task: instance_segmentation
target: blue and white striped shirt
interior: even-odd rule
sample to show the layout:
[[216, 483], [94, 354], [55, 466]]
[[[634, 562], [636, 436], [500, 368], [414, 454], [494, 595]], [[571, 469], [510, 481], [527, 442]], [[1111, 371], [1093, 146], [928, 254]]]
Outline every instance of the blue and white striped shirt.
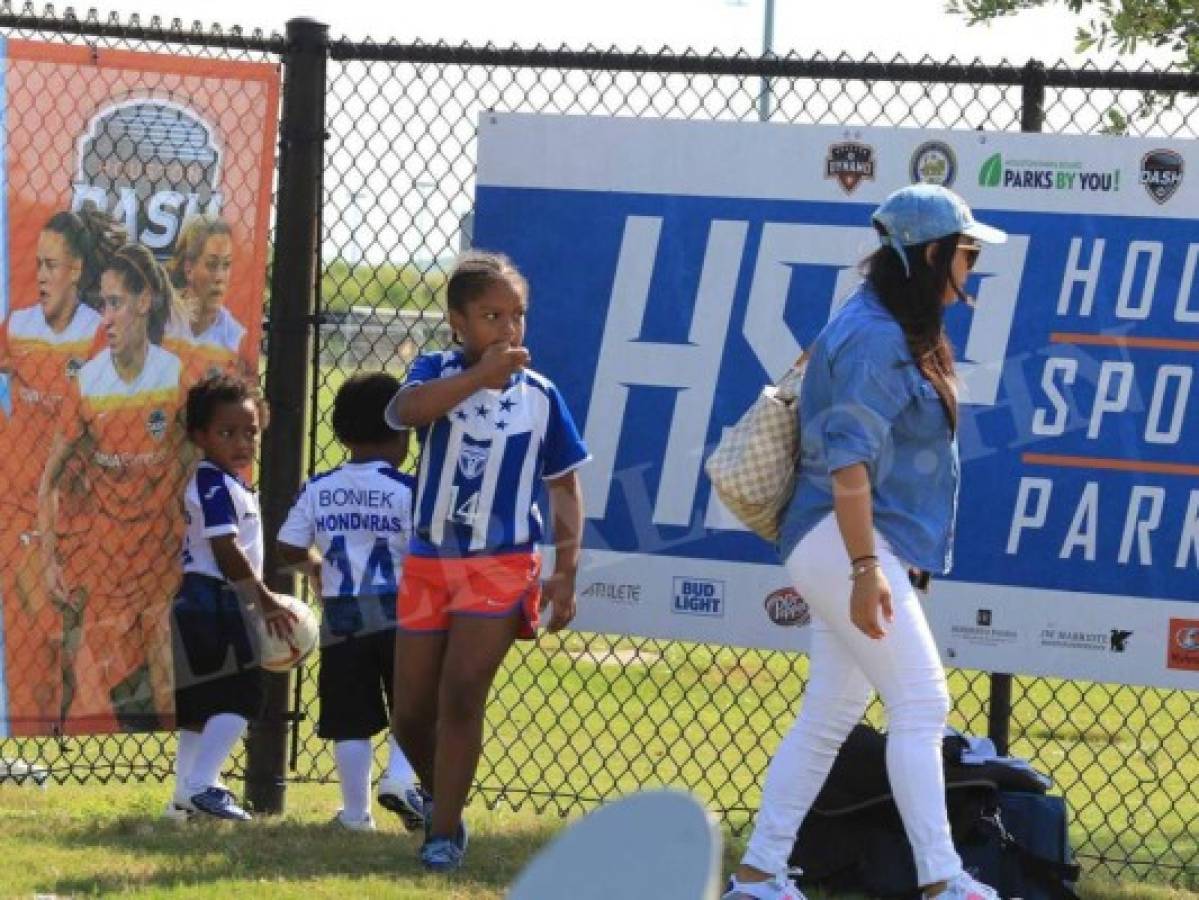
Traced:
[[[591, 459], [559, 391], [547, 378], [527, 368], [515, 374], [503, 390], [482, 389], [418, 432], [422, 447], [415, 504], [415, 533], [410, 552], [423, 556], [458, 556], [530, 550], [543, 537], [544, 527], [536, 501], [540, 481], [565, 475]], [[465, 369], [461, 350], [423, 354], [413, 362], [403, 389], [460, 373]]]

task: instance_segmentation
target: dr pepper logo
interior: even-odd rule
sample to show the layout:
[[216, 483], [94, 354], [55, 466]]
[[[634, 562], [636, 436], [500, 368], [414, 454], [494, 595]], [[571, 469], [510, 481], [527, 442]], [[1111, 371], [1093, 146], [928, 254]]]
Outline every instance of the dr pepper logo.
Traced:
[[1152, 198], [1160, 205], [1168, 201], [1182, 183], [1183, 175], [1183, 157], [1175, 151], [1162, 149], [1153, 151], [1145, 155], [1142, 160], [1140, 175], [1140, 181]]
[[1199, 619], [1180, 619], [1170, 618], [1167, 653], [1167, 667], [1173, 669], [1199, 671]]
[[765, 611], [772, 622], [776, 625], [786, 627], [802, 627], [810, 624], [811, 616], [809, 607], [795, 589], [791, 587], [785, 587], [774, 591], [767, 596], [764, 602]]
[[871, 146], [855, 141], [849, 141], [830, 145], [826, 165], [825, 178], [835, 178], [847, 194], [853, 192], [863, 180], [874, 180], [875, 174], [874, 150]]

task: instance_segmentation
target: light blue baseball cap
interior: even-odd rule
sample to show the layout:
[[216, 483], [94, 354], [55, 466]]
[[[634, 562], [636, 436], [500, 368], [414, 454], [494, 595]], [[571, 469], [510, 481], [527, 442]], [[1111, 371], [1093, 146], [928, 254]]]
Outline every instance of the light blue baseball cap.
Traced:
[[922, 183], [901, 188], [889, 195], [872, 215], [872, 220], [882, 226], [884, 233], [881, 239], [884, 244], [897, 250], [907, 270], [907, 257], [901, 248], [927, 243], [958, 232], [988, 244], [1004, 244], [1008, 235], [1003, 231], [975, 220], [969, 207], [959, 195], [941, 185]]

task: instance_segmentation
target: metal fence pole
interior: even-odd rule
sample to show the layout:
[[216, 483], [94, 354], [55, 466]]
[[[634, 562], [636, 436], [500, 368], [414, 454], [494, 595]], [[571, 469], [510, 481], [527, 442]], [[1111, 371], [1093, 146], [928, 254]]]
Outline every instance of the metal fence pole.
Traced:
[[[264, 435], [261, 500], [266, 541], [265, 580], [270, 589], [294, 594], [294, 578], [278, 572], [274, 539], [302, 480], [310, 354], [310, 333], [318, 273], [318, 225], [322, 185], [326, 72], [329, 48], [328, 25], [300, 17], [287, 22], [287, 50], [285, 55], [278, 185], [269, 319], [266, 394], [271, 412], [270, 425]], [[289, 695], [287, 675], [268, 675], [267, 705], [262, 720], [252, 727], [247, 744], [247, 802], [259, 813], [280, 813], [284, 807]]]
[[[1012, 674], [994, 672], [991, 676], [988, 710], [988, 734], [1000, 754], [1005, 755], [1009, 753], [1012, 694]], [[1046, 72], [1043, 64], [1035, 60], [1031, 60], [1024, 66], [1021, 81], [1021, 130], [1025, 132], [1040, 132], [1043, 127], [1046, 81]]]

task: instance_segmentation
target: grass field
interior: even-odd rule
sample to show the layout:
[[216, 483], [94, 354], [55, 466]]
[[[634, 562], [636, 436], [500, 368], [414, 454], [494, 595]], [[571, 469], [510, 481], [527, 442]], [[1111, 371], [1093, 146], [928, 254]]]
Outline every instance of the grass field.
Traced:
[[[798, 698], [807, 667], [802, 656], [576, 634], [523, 647], [511, 655], [497, 685], [477, 797], [468, 816], [476, 836], [467, 873], [446, 883], [417, 871], [412, 840], [385, 818], [380, 836], [347, 835], [326, 826], [336, 806], [336, 787], [317, 783], [333, 770], [327, 745], [313, 735], [310, 716], [300, 727], [296, 782], [288, 788], [288, 815], [245, 828], [168, 829], [156, 819], [170, 787], [164, 784], [0, 786], [0, 897], [89, 896], [137, 892], [140, 896], [223, 897], [249, 890], [277, 896], [498, 897], [529, 855], [563, 825], [562, 813], [576, 815], [604, 799], [656, 784], [685, 785], [725, 821], [731, 865], [758, 800], [761, 772]], [[1084, 897], [1199, 898], [1168, 883], [1198, 891], [1196, 720], [1187, 694], [1034, 679], [1017, 683], [1013, 750], [1054, 775], [1073, 808], [1072, 839], [1086, 873]], [[161, 746], [156, 736], [68, 739], [65, 744], [3, 742], [3, 756], [40, 750], [58, 778], [165, 776], [174, 744], [168, 734]], [[953, 673], [954, 724], [977, 732], [984, 723], [978, 683], [966, 673]], [[312, 715], [311, 679], [304, 679], [303, 704]]]
[[[118, 785], [87, 787], [74, 786], [0, 787], [0, 898], [69, 897], [133, 895], [148, 898], [220, 898], [240, 896], [282, 898], [450, 898], [498, 900], [528, 859], [564, 825], [558, 816], [487, 809], [477, 803], [468, 811], [473, 830], [467, 868], [449, 879], [422, 873], [415, 861], [416, 840], [389, 819], [380, 819], [380, 832], [370, 835], [346, 833], [327, 824], [336, 805], [336, 788], [330, 785], [294, 785], [289, 788], [287, 815], [239, 826], [205, 822], [173, 827], [156, 818], [170, 789], [164, 786]], [[1144, 884], [1120, 885], [1088, 878], [1080, 887], [1083, 898], [1166, 900], [1194, 900], [1199, 894]], [[741, 848], [740, 840], [726, 834], [725, 870], [732, 866]], [[634, 900], [651, 894], [613, 895]]]
[[[450, 878], [424, 874], [415, 862], [416, 840], [391, 820], [381, 819], [378, 834], [351, 834], [327, 825], [336, 805], [337, 789], [331, 785], [292, 785], [288, 793], [289, 814], [240, 827], [208, 822], [176, 827], [156, 819], [169, 787], [140, 785], [0, 787], [0, 896], [10, 898], [136, 895], [142, 898], [229, 898], [233, 896], [270, 896], [274, 898], [451, 898], [486, 900], [501, 898], [526, 861], [563, 826], [558, 816], [487, 809], [477, 803], [468, 811], [472, 829], [469, 865]], [[1084, 898], [1178, 900], [1199, 895], [1141, 883], [1118, 884], [1087, 877], [1080, 888]], [[727, 834], [724, 869], [729, 870], [741, 848], [740, 840]]]

